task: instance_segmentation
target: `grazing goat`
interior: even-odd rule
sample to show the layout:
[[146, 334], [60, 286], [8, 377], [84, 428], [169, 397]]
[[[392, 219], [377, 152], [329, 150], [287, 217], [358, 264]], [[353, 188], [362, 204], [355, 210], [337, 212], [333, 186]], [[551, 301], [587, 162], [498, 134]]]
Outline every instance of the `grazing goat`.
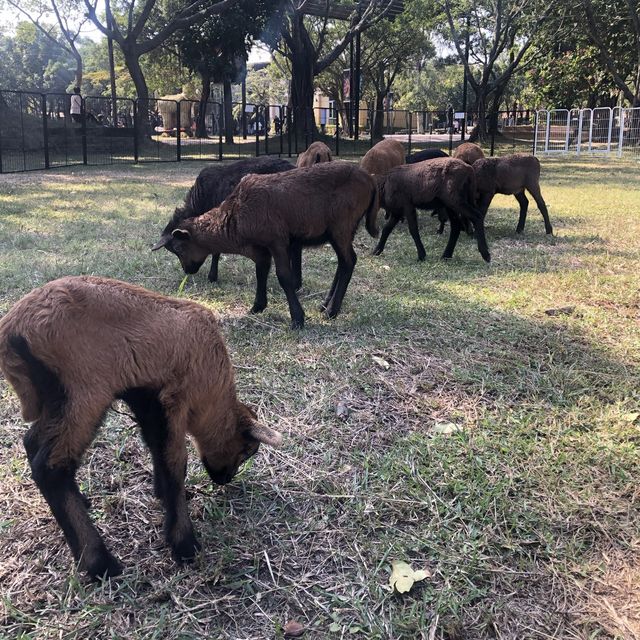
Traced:
[[456, 147], [453, 153], [453, 157], [463, 161], [470, 165], [473, 165], [475, 161], [485, 157], [484, 153], [481, 148], [481, 147], [474, 143], [469, 142], [465, 142]]
[[426, 149], [417, 152], [413, 154], [406, 156], [406, 164], [412, 164], [425, 161], [435, 159], [435, 158], [450, 157], [447, 153], [439, 149]]
[[305, 151], [299, 154], [296, 165], [299, 168], [309, 167], [315, 164], [323, 163], [332, 161], [331, 152], [330, 148], [325, 143], [318, 141], [312, 143]]
[[[240, 160], [225, 166], [208, 166], [201, 170], [194, 184], [187, 193], [183, 206], [176, 209], [170, 224], [177, 225], [182, 219], [198, 216], [219, 205], [229, 195], [244, 176], [251, 173], [262, 174], [272, 174], [287, 171], [294, 168], [292, 164], [284, 159], [268, 157], [260, 157]], [[213, 254], [208, 278], [211, 283], [217, 281], [218, 275], [219, 254]], [[172, 229], [168, 226], [166, 231], [170, 233]]]
[[405, 152], [403, 144], [397, 140], [390, 138], [385, 138], [370, 148], [361, 160], [360, 164], [361, 168], [373, 175], [386, 175], [391, 168], [405, 164]]
[[164, 234], [152, 250], [164, 247], [177, 255], [185, 273], [196, 273], [210, 252], [241, 254], [250, 258], [256, 263], [257, 286], [255, 299], [251, 312], [260, 312], [267, 307], [267, 278], [273, 257], [279, 282], [285, 292], [289, 306], [293, 329], [304, 326], [304, 312], [295, 293], [300, 277], [300, 264], [295, 262], [301, 247], [330, 243], [338, 257], [337, 272], [322, 308], [330, 318], [338, 314], [357, 259], [352, 243], [359, 222], [366, 214], [366, 228], [373, 237], [377, 236], [376, 216], [378, 209], [377, 187], [373, 178], [354, 164], [339, 161], [321, 164], [277, 175], [246, 176], [220, 207], [200, 217], [185, 220], [170, 234]]
[[[420, 151], [406, 157], [406, 164], [412, 164], [427, 161], [439, 158], [450, 157], [447, 153], [439, 149], [427, 149]], [[432, 215], [438, 218], [440, 224], [437, 233], [442, 236], [444, 230], [445, 224], [448, 219], [448, 215], [445, 208], [440, 205], [433, 210]]]
[[92, 577], [116, 576], [123, 571], [119, 562], [110, 552], [88, 516], [86, 500], [75, 482], [75, 473], [113, 399], [122, 399], [133, 411], [153, 460], [155, 494], [165, 505], [165, 537], [176, 560], [191, 560], [199, 548], [187, 510], [184, 482], [187, 461], [186, 434], [192, 435], [204, 466], [214, 483], [229, 483], [241, 463], [256, 452], [261, 442], [278, 447], [282, 435], [258, 423], [253, 412], [237, 399], [232, 366], [215, 318], [209, 310], [191, 301], [172, 299], [117, 280], [83, 276], [60, 278], [26, 294], [0, 321], [0, 367], [20, 398], [23, 419], [33, 423], [23, 439], [33, 477], [63, 532], [74, 556]]
[[467, 221], [473, 225], [479, 250], [484, 260], [490, 262], [490, 255], [484, 234], [483, 215], [473, 205], [473, 198], [476, 190], [474, 169], [462, 161], [451, 158], [441, 158], [425, 162], [397, 167], [391, 170], [387, 176], [379, 182], [380, 204], [387, 212], [390, 218], [383, 228], [380, 239], [373, 253], [377, 255], [381, 254], [389, 235], [400, 219], [405, 218], [415, 243], [420, 261], [425, 259], [426, 253], [420, 238], [416, 215], [416, 208], [431, 209], [440, 205], [447, 208], [451, 223], [450, 237], [442, 257], [446, 259], [451, 258], [462, 226]]
[[540, 162], [535, 156], [523, 154], [513, 154], [505, 156], [485, 158], [478, 160], [472, 165], [476, 175], [476, 183], [478, 203], [481, 212], [485, 217], [495, 193], [514, 195], [520, 205], [520, 212], [516, 232], [521, 234], [524, 230], [527, 212], [529, 202], [525, 194], [525, 189], [532, 195], [544, 219], [545, 230], [548, 235], [553, 233], [546, 205], [540, 190]]

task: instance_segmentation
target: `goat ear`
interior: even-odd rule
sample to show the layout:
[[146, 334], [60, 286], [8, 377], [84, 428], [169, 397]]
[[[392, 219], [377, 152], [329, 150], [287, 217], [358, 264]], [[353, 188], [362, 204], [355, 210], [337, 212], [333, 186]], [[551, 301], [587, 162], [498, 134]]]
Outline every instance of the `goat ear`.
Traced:
[[190, 238], [190, 234], [188, 230], [180, 229], [176, 229], [172, 232], [171, 236], [179, 240], [189, 240]]
[[163, 236], [157, 243], [153, 245], [151, 249], [152, 251], [156, 251], [163, 247], [169, 242], [170, 238], [169, 236]]
[[254, 420], [249, 428], [249, 432], [251, 436], [260, 442], [275, 447], [280, 447], [282, 443], [282, 435], [281, 433], [266, 426]]

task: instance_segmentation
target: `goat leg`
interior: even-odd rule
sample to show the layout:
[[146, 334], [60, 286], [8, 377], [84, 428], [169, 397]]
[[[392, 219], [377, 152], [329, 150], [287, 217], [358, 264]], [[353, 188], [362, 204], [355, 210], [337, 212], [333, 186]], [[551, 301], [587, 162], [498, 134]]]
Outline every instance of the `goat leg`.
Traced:
[[218, 278], [218, 267], [220, 256], [220, 254], [212, 254], [212, 258], [210, 270], [208, 276], [208, 281], [212, 283], [216, 282]]
[[390, 217], [385, 225], [382, 230], [380, 238], [377, 245], [371, 254], [375, 255], [381, 255], [383, 251], [389, 236], [392, 231], [401, 219], [401, 215], [394, 211], [390, 213]]

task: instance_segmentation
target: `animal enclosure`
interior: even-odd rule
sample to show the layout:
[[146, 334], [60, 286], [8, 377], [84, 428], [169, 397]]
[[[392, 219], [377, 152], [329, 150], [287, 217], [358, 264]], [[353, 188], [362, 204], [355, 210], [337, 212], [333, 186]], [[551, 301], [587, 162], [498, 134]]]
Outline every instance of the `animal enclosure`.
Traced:
[[[79, 488], [91, 498], [91, 519], [126, 568], [121, 578], [93, 586], [76, 569], [56, 524], [32, 480], [21, 439], [25, 431], [17, 398], [0, 378], [0, 635], [10, 638], [206, 637], [257, 640], [283, 637], [287, 620], [301, 623], [309, 639], [470, 638], [632, 638], [640, 633], [637, 588], [640, 583], [638, 465], [640, 258], [640, 190], [635, 163], [541, 158], [541, 185], [555, 232], [548, 237], [532, 201], [524, 234], [515, 234], [517, 210], [513, 196], [496, 195], [485, 223], [492, 263], [482, 262], [474, 240], [461, 233], [452, 261], [439, 260], [448, 239], [436, 235], [437, 221], [422, 211], [416, 216], [427, 259], [420, 264], [406, 225], [399, 223], [382, 257], [370, 255], [375, 242], [361, 225], [353, 243], [358, 261], [340, 317], [329, 321], [317, 309], [337, 266], [330, 246], [303, 253], [305, 331], [296, 334], [288, 328], [289, 310], [274, 273], [268, 278], [269, 306], [261, 315], [247, 315], [254, 296], [254, 264], [240, 257], [223, 256], [219, 283], [210, 284], [205, 269], [185, 282], [177, 260], [149, 251], [204, 164], [200, 163], [76, 168], [1, 177], [0, 182], [0, 315], [34, 287], [61, 276], [91, 274], [121, 279], [157, 292], [196, 301], [217, 313], [234, 368], [239, 398], [256, 408], [260, 420], [284, 433], [282, 449], [263, 448], [226, 487], [213, 488], [194, 451], [190, 451], [186, 483], [189, 513], [204, 549], [191, 566], [176, 567], [164, 545], [162, 509], [153, 496], [153, 465], [127, 407], [115, 403], [78, 473]], [[389, 592], [390, 563], [398, 559], [429, 572], [408, 594]]]

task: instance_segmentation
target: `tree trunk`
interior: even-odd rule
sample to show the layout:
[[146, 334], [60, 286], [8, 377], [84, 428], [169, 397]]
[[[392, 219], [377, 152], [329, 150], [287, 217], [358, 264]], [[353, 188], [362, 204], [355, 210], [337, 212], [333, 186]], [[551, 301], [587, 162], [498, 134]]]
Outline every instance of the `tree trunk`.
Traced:
[[76, 51], [72, 51], [72, 54], [76, 63], [75, 78], [75, 86], [81, 87], [83, 78], [83, 63], [81, 55]]
[[139, 143], [146, 137], [150, 136], [150, 108], [148, 87], [140, 63], [139, 56], [133, 51], [123, 48], [124, 59], [132, 80], [136, 89], [137, 101], [136, 125], [138, 140]]
[[224, 119], [225, 141], [226, 144], [234, 144], [234, 128], [232, 106], [232, 100], [231, 81], [228, 77], [223, 80]]
[[486, 100], [485, 87], [480, 86], [478, 90], [475, 107], [477, 122], [469, 137], [469, 142], [485, 142], [488, 138]]
[[292, 18], [292, 38], [291, 57], [292, 69], [290, 102], [295, 126], [299, 136], [308, 136], [315, 137], [315, 123], [313, 111], [314, 85], [314, 62], [315, 54], [312, 42], [303, 22], [303, 16], [295, 14]]
[[210, 75], [206, 73], [201, 73], [202, 87], [196, 123], [195, 137], [200, 138], [208, 138], [206, 127], [206, 121], [207, 105], [210, 97], [211, 87], [211, 80]]

